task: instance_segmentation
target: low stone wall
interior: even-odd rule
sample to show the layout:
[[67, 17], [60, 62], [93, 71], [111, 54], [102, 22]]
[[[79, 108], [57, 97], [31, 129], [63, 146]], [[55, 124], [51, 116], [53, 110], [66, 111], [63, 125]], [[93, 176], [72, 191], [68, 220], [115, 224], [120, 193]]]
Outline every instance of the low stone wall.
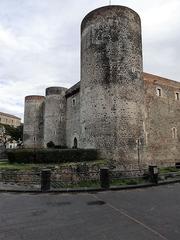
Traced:
[[31, 185], [40, 184], [41, 174], [37, 172], [27, 171], [8, 170], [1, 170], [0, 173], [0, 182], [5, 183], [12, 183], [22, 185]]
[[[99, 169], [100, 169], [98, 165], [89, 166], [88, 164], [78, 164], [80, 165], [68, 166], [56, 166], [51, 169], [51, 179], [52, 181], [56, 181], [70, 183], [78, 182], [82, 180], [89, 179], [98, 179], [99, 177]], [[7, 183], [14, 183], [20, 185], [36, 185], [41, 183], [41, 171], [39, 170], [35, 171], [25, 170], [1, 170], [0, 173], [0, 182]]]

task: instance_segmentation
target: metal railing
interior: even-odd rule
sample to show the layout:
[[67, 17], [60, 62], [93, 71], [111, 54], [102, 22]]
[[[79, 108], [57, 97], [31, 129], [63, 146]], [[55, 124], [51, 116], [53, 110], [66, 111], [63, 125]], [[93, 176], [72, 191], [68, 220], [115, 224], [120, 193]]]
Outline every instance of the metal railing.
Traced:
[[146, 174], [148, 174], [148, 170], [146, 169], [142, 169], [140, 170], [122, 171], [116, 170], [110, 171], [110, 184], [111, 186], [126, 185], [133, 185], [142, 183], [147, 182], [147, 179]]
[[51, 181], [51, 187], [52, 189], [71, 188], [91, 187], [96, 187], [100, 186], [100, 184], [99, 171], [77, 171], [73, 169], [70, 171], [62, 171], [59, 173], [52, 173], [50, 181]]
[[180, 178], [180, 171], [173, 172], [172, 170], [172, 172], [162, 173], [160, 173], [158, 177], [159, 177], [159, 180], [164, 180], [176, 178]]
[[69, 189], [84, 189], [88, 190], [93, 188], [100, 189], [100, 188], [105, 189], [116, 186], [129, 185], [134, 185], [150, 183], [158, 184], [158, 182], [166, 181], [174, 179], [180, 179], [180, 169], [177, 169], [177, 171], [172, 171], [166, 172], [159, 172], [158, 167], [156, 166], [149, 166], [149, 169], [144, 169], [126, 170], [111, 170], [107, 168], [96, 169], [80, 168], [61, 168], [53, 171], [48, 169], [45, 169], [40, 172], [32, 172], [10, 171], [0, 171], [0, 189], [25, 190], [34, 190], [49, 191]]

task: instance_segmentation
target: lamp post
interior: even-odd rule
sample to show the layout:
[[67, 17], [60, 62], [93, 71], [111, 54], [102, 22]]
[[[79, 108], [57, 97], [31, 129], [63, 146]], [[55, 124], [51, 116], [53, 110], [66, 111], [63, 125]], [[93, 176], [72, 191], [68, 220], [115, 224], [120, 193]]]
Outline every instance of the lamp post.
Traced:
[[33, 127], [34, 127], [33, 131], [34, 129], [33, 134], [33, 147], [34, 157], [34, 161], [36, 161], [36, 150], [35, 152], [36, 147], [35, 142], [36, 142], [35, 133], [35, 119], [33, 122]]
[[137, 162], [139, 170], [140, 170], [141, 166], [142, 159], [140, 150], [142, 150], [143, 144], [141, 140], [142, 140], [144, 139], [140, 137], [136, 140], [137, 152]]

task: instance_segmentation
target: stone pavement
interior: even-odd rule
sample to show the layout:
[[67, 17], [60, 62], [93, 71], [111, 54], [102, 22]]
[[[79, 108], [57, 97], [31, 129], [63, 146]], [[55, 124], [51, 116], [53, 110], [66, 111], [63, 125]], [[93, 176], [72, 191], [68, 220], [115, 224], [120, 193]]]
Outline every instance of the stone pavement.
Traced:
[[21, 185], [23, 184], [11, 183], [4, 183], [0, 182], [0, 191], [23, 191], [21, 192], [25, 191], [23, 192], [28, 191], [37, 191], [41, 189], [40, 185], [34, 184], [31, 185], [27, 184]]
[[144, 189], [127, 190], [119, 191], [110, 191], [90, 194], [86, 193], [72, 194], [31, 194], [25, 193], [21, 194], [7, 193], [0, 193], [0, 240], [83, 240], [119, 240], [156, 240], [160, 239], [176, 240], [180, 239], [180, 184], [176, 184], [161, 186]]

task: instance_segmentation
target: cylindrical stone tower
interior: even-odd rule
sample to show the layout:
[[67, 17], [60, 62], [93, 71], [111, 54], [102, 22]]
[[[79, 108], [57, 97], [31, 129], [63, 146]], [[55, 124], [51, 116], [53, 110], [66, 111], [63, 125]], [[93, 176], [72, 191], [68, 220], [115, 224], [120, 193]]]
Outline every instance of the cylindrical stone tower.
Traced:
[[139, 145], [143, 146], [144, 132], [144, 88], [142, 76], [142, 52], [141, 29], [141, 23], [139, 15], [129, 8], [122, 6], [107, 6], [95, 10], [89, 13], [82, 22], [81, 27], [81, 108], [80, 112], [81, 134], [81, 148], [96, 148], [100, 150], [101, 156], [118, 161], [122, 166], [130, 163], [137, 164], [142, 160], [142, 154], [139, 149]]
[[42, 148], [43, 146], [43, 123], [44, 105], [45, 97], [43, 96], [32, 95], [30, 96], [26, 96], [25, 99], [25, 104], [24, 119], [23, 138], [24, 147], [27, 148]]
[[66, 128], [66, 102], [65, 93], [67, 89], [62, 87], [51, 87], [46, 89], [45, 111], [44, 118], [44, 143], [45, 147], [47, 147], [47, 143], [51, 141], [57, 146], [65, 146], [66, 144], [66, 140], [65, 135], [66, 131], [65, 126]]

